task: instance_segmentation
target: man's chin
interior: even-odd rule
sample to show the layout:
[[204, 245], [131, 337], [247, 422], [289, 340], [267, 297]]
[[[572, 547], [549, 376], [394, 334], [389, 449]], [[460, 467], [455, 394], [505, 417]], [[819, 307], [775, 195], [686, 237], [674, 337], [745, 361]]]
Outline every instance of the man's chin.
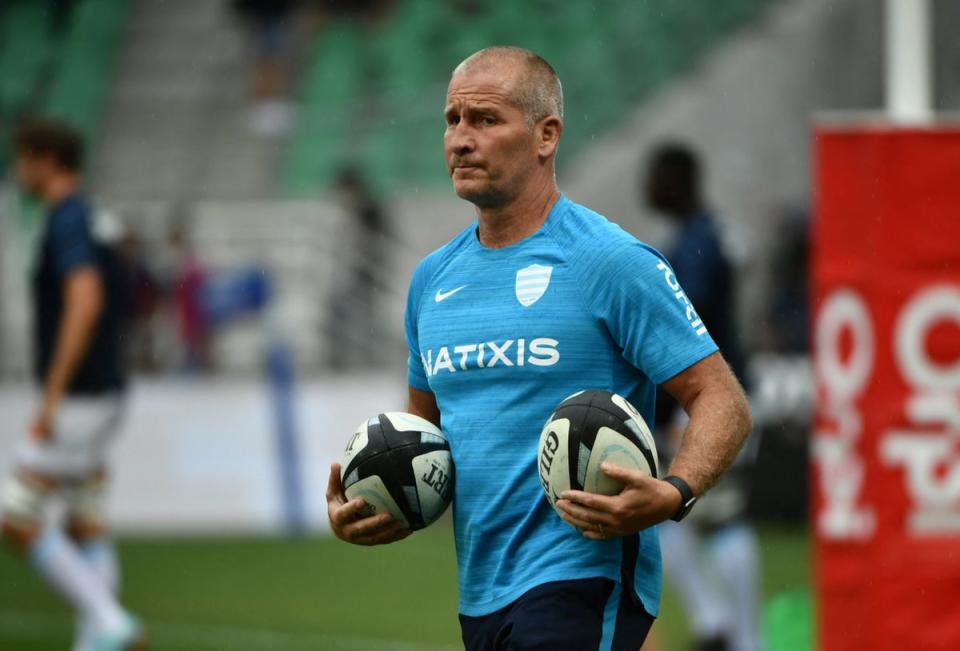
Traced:
[[454, 182], [454, 189], [458, 197], [475, 205], [480, 208], [495, 207], [502, 203], [502, 199], [499, 194], [487, 186], [483, 185], [466, 182]]

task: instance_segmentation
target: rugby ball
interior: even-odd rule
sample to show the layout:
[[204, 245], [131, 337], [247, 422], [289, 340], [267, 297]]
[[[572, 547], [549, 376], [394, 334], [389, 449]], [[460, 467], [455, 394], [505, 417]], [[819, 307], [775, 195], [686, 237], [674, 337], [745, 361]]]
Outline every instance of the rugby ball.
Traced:
[[404, 412], [386, 412], [364, 421], [357, 427], [346, 448], [341, 465], [341, 481], [347, 499], [362, 498], [366, 503], [368, 516], [387, 511], [411, 530], [423, 529], [441, 516], [452, 500], [454, 480], [454, 470], [449, 443], [439, 428], [423, 418]]
[[538, 469], [540, 482], [548, 500], [555, 510], [561, 491], [572, 489], [607, 495], [617, 494], [622, 488], [621, 484], [601, 472], [600, 467], [603, 462], [638, 471], [654, 477], [659, 475], [658, 458], [653, 436], [639, 412], [623, 396], [604, 390], [586, 390], [574, 394], [562, 401], [548, 419], [541, 433], [538, 450]]

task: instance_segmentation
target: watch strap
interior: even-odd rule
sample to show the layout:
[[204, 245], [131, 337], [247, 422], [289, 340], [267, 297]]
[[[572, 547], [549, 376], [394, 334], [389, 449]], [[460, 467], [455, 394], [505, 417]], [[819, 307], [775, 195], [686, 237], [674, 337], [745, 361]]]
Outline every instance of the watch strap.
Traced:
[[689, 485], [682, 479], [673, 475], [668, 475], [662, 479], [676, 488], [681, 493], [681, 504], [677, 511], [670, 519], [679, 522], [690, 512], [697, 499]]

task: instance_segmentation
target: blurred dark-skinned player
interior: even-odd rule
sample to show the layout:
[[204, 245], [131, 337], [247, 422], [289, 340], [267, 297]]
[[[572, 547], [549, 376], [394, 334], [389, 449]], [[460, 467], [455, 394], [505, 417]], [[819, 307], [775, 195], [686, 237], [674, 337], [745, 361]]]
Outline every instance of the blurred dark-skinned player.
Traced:
[[[761, 647], [758, 630], [759, 586], [759, 556], [754, 529], [746, 518], [750, 450], [746, 451], [715, 487], [703, 497], [701, 507], [682, 523], [666, 522], [661, 527], [666, 576], [679, 592], [689, 619], [697, 651], [755, 651]], [[743, 381], [744, 359], [737, 331], [736, 271], [724, 244], [722, 227], [704, 201], [701, 160], [695, 151], [684, 143], [669, 142], [657, 146], [649, 157], [641, 183], [641, 193], [648, 206], [673, 223], [677, 230], [673, 242], [664, 251], [683, 288], [736, 375]], [[669, 459], [685, 426], [685, 413], [669, 395], [660, 390], [657, 401], [656, 428], [661, 450]]]

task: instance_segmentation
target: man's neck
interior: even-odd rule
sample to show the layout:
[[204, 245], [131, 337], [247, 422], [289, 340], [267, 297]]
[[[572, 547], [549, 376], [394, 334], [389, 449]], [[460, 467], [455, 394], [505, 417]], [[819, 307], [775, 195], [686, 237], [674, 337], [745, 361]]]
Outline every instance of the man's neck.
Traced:
[[505, 206], [494, 208], [482, 208], [478, 209], [479, 235], [480, 243], [489, 248], [505, 248], [535, 233], [545, 222], [552, 208], [561, 194], [554, 183], [547, 183], [535, 192], [522, 194]]
[[76, 176], [71, 174], [69, 175], [64, 174], [53, 178], [49, 180], [44, 188], [42, 195], [43, 203], [48, 207], [53, 207], [72, 194], [78, 189], [78, 180]]

